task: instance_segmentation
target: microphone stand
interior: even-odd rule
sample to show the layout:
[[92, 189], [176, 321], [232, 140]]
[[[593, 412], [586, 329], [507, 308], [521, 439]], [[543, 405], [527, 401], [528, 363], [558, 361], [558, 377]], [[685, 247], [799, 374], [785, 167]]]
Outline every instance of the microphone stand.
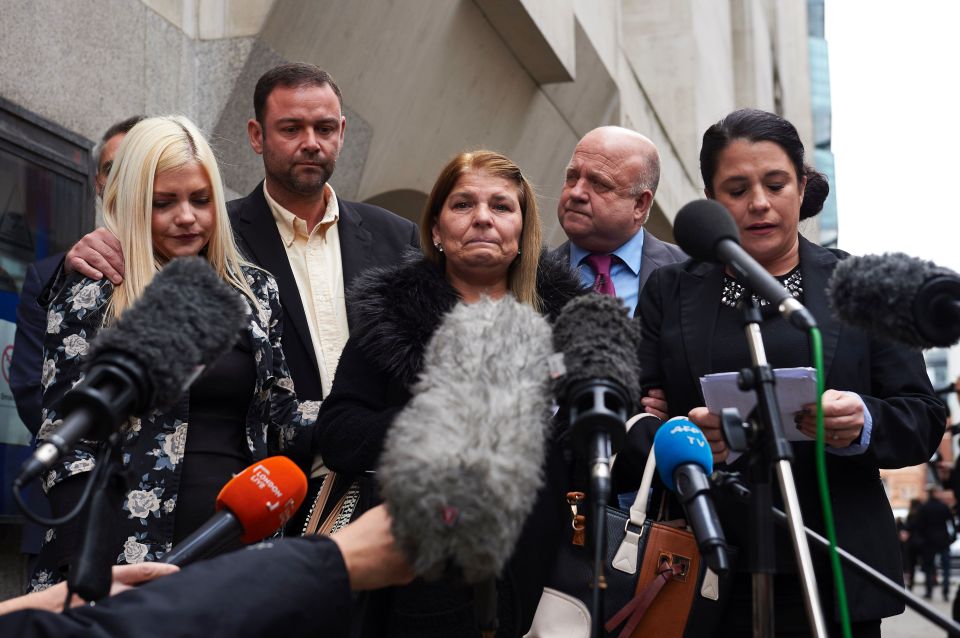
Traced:
[[[782, 497], [786, 508], [791, 538], [802, 581], [806, 613], [814, 636], [818, 638], [828, 638], [814, 574], [792, 471], [792, 448], [784, 433], [775, 386], [774, 372], [767, 361], [759, 325], [762, 320], [759, 308], [749, 288], [742, 299], [745, 327], [753, 368], [740, 371], [739, 383], [742, 390], [754, 390], [757, 396], [757, 406], [754, 412], [760, 423], [754, 423], [755, 433], [750, 463], [750, 478], [754, 485], [750, 508], [750, 527], [752, 539], [749, 561], [753, 577], [753, 634], [755, 638], [763, 638], [774, 635], [773, 598], [773, 574], [775, 570], [771, 489], [771, 470], [775, 468]], [[740, 451], [747, 449], [744, 444]]]
[[102, 473], [91, 475], [90, 480], [97, 480], [88, 513], [83, 540], [75, 562], [70, 568], [68, 576], [68, 590], [89, 602], [96, 601], [106, 597], [109, 593], [112, 581], [112, 567], [115, 563], [109, 541], [114, 523], [118, 517], [128, 485], [128, 477], [121, 461], [121, 434], [114, 432], [107, 440], [105, 452], [97, 462], [105, 464]]
[[592, 379], [574, 388], [571, 395], [569, 420], [577, 440], [576, 447], [588, 461], [590, 472], [590, 497], [592, 501], [592, 544], [594, 564], [593, 588], [591, 602], [591, 637], [598, 638], [604, 637], [604, 593], [606, 586], [604, 571], [607, 533], [606, 526], [606, 507], [611, 491], [610, 461], [612, 454], [620, 449], [626, 436], [624, 424], [627, 417], [629, 401], [625, 391], [618, 384], [605, 379]]
[[[960, 624], [938, 612], [934, 607], [858, 558], [842, 548], [837, 547], [838, 556], [850, 567], [872, 582], [886, 593], [898, 598], [921, 615], [948, 632], [950, 636], [960, 638]], [[750, 499], [751, 491], [740, 480], [738, 473], [723, 472], [719, 471], [711, 475], [711, 484], [727, 489], [734, 496], [744, 500]], [[829, 540], [809, 528], [804, 527], [805, 534], [810, 541], [825, 553], [829, 552]], [[788, 515], [774, 506], [771, 511], [776, 523], [785, 527], [789, 526]]]

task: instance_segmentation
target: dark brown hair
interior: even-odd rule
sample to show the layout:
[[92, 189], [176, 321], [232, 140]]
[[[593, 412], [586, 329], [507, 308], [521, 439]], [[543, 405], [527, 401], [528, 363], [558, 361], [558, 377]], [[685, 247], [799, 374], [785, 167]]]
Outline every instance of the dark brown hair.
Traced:
[[278, 86], [289, 88], [297, 88], [305, 86], [330, 86], [337, 97], [342, 111], [343, 103], [341, 91], [330, 74], [315, 65], [303, 63], [288, 63], [274, 67], [262, 75], [257, 82], [254, 93], [254, 108], [256, 120], [263, 126], [265, 124], [264, 115], [266, 102], [271, 92]]
[[773, 142], [782, 148], [795, 168], [798, 183], [807, 178], [799, 216], [801, 220], [816, 216], [821, 210], [830, 188], [825, 176], [805, 163], [803, 144], [794, 125], [778, 115], [757, 109], [740, 109], [731, 113], [707, 129], [704, 134], [700, 155], [700, 169], [706, 192], [713, 198], [713, 179], [716, 172], [719, 154], [735, 140], [743, 139], [753, 143], [764, 141]]

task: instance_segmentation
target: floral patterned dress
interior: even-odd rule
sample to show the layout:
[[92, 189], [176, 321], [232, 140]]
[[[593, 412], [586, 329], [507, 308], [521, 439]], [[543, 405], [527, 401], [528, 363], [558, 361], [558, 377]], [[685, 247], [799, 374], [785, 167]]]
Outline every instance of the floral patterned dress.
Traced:
[[[123, 503], [117, 533], [116, 564], [127, 564], [158, 560], [171, 549], [180, 475], [189, 423], [189, 397], [187, 392], [176, 407], [163, 413], [155, 411], [140, 418], [131, 418], [123, 427], [122, 461], [133, 481]], [[249, 302], [249, 321], [246, 333], [256, 367], [256, 381], [245, 424], [247, 446], [254, 461], [273, 454], [285, 454], [306, 467], [311, 462], [311, 432], [320, 405], [318, 401], [298, 402], [281, 349], [281, 309], [276, 281], [266, 271], [246, 266], [243, 271], [258, 303]], [[37, 439], [42, 444], [63, 420], [57, 409], [60, 397], [83, 378], [82, 366], [89, 352], [89, 343], [99, 331], [114, 286], [106, 279], [96, 281], [73, 274], [48, 308], [42, 377], [43, 395], [43, 420]], [[96, 442], [83, 440], [43, 476], [43, 488], [48, 494], [67, 478], [90, 472], [95, 464]], [[58, 563], [75, 548], [59, 547], [57, 530], [52, 527], [48, 532], [29, 586], [30, 591], [40, 591], [62, 579]]]

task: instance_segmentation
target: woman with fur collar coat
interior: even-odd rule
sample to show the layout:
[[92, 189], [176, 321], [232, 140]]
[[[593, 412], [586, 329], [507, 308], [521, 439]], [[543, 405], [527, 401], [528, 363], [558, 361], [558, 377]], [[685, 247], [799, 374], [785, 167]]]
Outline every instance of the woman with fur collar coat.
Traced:
[[[411, 398], [411, 388], [422, 371], [425, 347], [445, 315], [459, 302], [472, 303], [484, 295], [495, 298], [511, 294], [553, 320], [567, 301], [584, 291], [568, 265], [547, 259], [541, 252], [540, 224], [533, 190], [512, 161], [496, 153], [479, 151], [458, 155], [444, 168], [429, 198], [421, 228], [424, 255], [411, 254], [405, 262], [393, 267], [371, 270], [360, 276], [352, 290], [351, 336], [341, 356], [332, 392], [323, 404], [315, 431], [314, 447], [333, 471], [355, 476], [375, 470], [390, 426]], [[569, 513], [564, 497], [569, 471], [556, 430], [550, 439], [544, 471], [545, 483], [538, 493], [534, 510], [526, 521], [516, 549], [498, 583], [499, 636], [520, 636], [529, 628]], [[362, 636], [477, 636], [471, 588], [443, 581], [432, 583], [417, 581], [410, 585], [370, 594], [354, 617]], [[377, 497], [367, 494], [360, 499], [370, 505]]]

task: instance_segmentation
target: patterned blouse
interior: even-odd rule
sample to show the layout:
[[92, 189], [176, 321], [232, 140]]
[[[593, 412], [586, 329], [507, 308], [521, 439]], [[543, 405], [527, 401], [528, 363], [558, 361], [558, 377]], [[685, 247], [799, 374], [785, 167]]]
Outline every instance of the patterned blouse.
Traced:
[[[171, 548], [181, 467], [188, 430], [188, 395], [175, 408], [163, 413], [155, 411], [141, 418], [131, 418], [123, 427], [122, 460], [133, 481], [121, 507], [126, 516], [122, 523], [122, 546], [117, 546], [117, 565], [158, 560]], [[258, 303], [248, 301], [250, 312], [247, 333], [256, 368], [257, 378], [245, 425], [247, 445], [254, 461], [275, 454], [284, 454], [308, 467], [311, 457], [311, 432], [320, 405], [318, 401], [298, 402], [281, 348], [281, 309], [276, 282], [268, 272], [248, 266], [243, 271]], [[89, 352], [89, 344], [101, 326], [113, 286], [107, 279], [96, 281], [73, 274], [48, 308], [42, 377], [43, 397], [43, 421], [36, 440], [43, 443], [62, 421], [56, 407], [61, 396], [83, 378], [82, 365]], [[85, 440], [43, 476], [43, 488], [48, 492], [68, 477], [92, 471], [95, 463], [96, 442]], [[40, 591], [62, 579], [56, 565], [58, 554], [56, 529], [52, 528], [48, 532], [29, 586], [30, 591]]]

